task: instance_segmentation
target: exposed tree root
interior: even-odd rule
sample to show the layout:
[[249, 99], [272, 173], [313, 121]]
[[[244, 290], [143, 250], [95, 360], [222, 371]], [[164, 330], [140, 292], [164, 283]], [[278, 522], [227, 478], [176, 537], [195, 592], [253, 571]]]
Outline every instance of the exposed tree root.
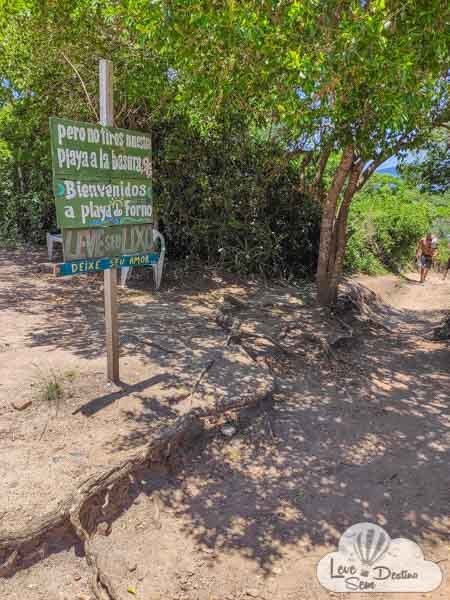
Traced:
[[[224, 330], [229, 332], [227, 344], [231, 342], [238, 344], [246, 351], [253, 360], [257, 360], [248, 350], [242, 342], [245, 339], [259, 339], [266, 340], [288, 357], [294, 357], [298, 354], [286, 346], [272, 336], [254, 332], [245, 331], [240, 320], [233, 316], [233, 312], [240, 311], [244, 309], [261, 309], [260, 305], [253, 305], [229, 294], [224, 294], [223, 300], [216, 313], [216, 321]], [[320, 336], [310, 332], [302, 332], [301, 335], [304, 339], [319, 346], [325, 356], [330, 360], [337, 361], [342, 359], [334, 351], [341, 343], [353, 337], [354, 333], [352, 327], [334, 315], [333, 317], [347, 333], [341, 334], [330, 341], [325, 340]], [[299, 323], [294, 323], [285, 327], [278, 338], [284, 339], [291, 331], [302, 328]], [[287, 308], [298, 311], [299, 307], [293, 307], [287, 304], [283, 304], [282, 308]]]
[[136, 335], [129, 333], [122, 335], [123, 338], [128, 338], [133, 339], [137, 342], [144, 345], [152, 346], [169, 354], [180, 354], [176, 350], [168, 348], [160, 344], [159, 344], [152, 340], [147, 340], [143, 339]]
[[[317, 334], [301, 331], [300, 337], [314, 344], [319, 346], [326, 357], [335, 361], [342, 359], [336, 355], [333, 349], [336, 346], [343, 340], [352, 337], [353, 333], [349, 334], [340, 335], [330, 342], [327, 341]], [[300, 323], [294, 323], [284, 328], [280, 336], [284, 338], [291, 332], [302, 327]]]
[[276, 339], [269, 335], [250, 332], [242, 331], [241, 330], [240, 335], [241, 338], [260, 339], [265, 340], [269, 342], [276, 347], [287, 356], [294, 356], [295, 353], [279, 342]]
[[390, 334], [396, 333], [384, 324], [377, 315], [373, 308], [379, 308], [383, 306], [383, 301], [376, 293], [361, 285], [356, 283], [346, 283], [344, 289], [343, 293], [340, 297], [338, 303], [338, 309], [345, 313], [351, 311], [360, 322], [385, 331]]
[[444, 319], [441, 325], [433, 329], [433, 339], [438, 341], [441, 340], [450, 340], [450, 312]]
[[[256, 361], [256, 356], [248, 350], [243, 342], [246, 339], [257, 339], [266, 340], [288, 357], [293, 358], [297, 356], [297, 353], [286, 346], [272, 336], [265, 334], [247, 331], [242, 328], [242, 323], [238, 318], [234, 317], [232, 313], [243, 309], [258, 308], [247, 303], [229, 294], [226, 294], [216, 313], [216, 321], [225, 331], [229, 332], [227, 340], [227, 345], [232, 342], [240, 345], [251, 358]], [[330, 360], [334, 361], [343, 360], [335, 353], [334, 349], [342, 342], [353, 337], [353, 329], [348, 325], [339, 319], [336, 319], [347, 332], [338, 336], [333, 341], [329, 342], [318, 335], [308, 332], [302, 332], [301, 335], [304, 339], [319, 346], [325, 356]], [[300, 323], [294, 323], [284, 328], [279, 337], [282, 339], [290, 332], [301, 327]]]
[[[61, 539], [64, 533], [74, 533], [83, 545], [87, 562], [92, 572], [92, 590], [98, 600], [118, 600], [118, 595], [110, 578], [100, 567], [98, 554], [93, 546], [92, 540], [99, 522], [106, 521], [108, 528], [129, 495], [130, 484], [134, 483], [134, 473], [143, 467], [149, 467], [158, 463], [168, 464], [181, 445], [188, 446], [204, 432], [206, 420], [211, 426], [227, 413], [257, 406], [272, 396], [275, 382], [271, 379], [267, 386], [257, 394], [248, 395], [218, 402], [214, 408], [197, 408], [177, 420], [174, 425], [161, 431], [148, 446], [136, 452], [133, 456], [103, 472], [93, 474], [81, 484], [77, 491], [62, 502], [56, 509], [24, 526], [20, 532], [0, 537], [0, 576], [9, 577], [20, 568], [20, 563], [22, 559], [36, 556], [36, 548], [45, 547], [47, 541], [53, 536]], [[42, 551], [37, 553], [42, 559], [46, 553]]]
[[19, 554], [17, 549], [12, 551], [4, 563], [0, 567], [0, 576], [2, 577], [7, 576], [8, 573], [12, 570], [13, 570], [16, 564]]
[[251, 304], [238, 298], [237, 297], [227, 293], [223, 295], [223, 302], [225, 303], [227, 302], [233, 306], [238, 309], [247, 309], [252, 308]]
[[250, 302], [244, 301], [230, 294], [223, 294], [223, 305], [227, 303], [237, 310], [254, 310], [273, 314], [273, 310], [280, 310], [296, 312], [308, 308], [307, 306], [292, 304], [285, 302], [273, 302], [269, 301], [255, 302]]
[[[270, 335], [247, 331], [243, 330], [241, 321], [227, 312], [224, 311], [224, 307], [220, 306], [216, 314], [216, 323], [229, 333], [226, 344], [233, 343], [241, 345], [249, 356], [254, 360], [254, 358], [242, 344], [242, 339], [259, 339], [267, 341], [276, 347], [287, 356], [292, 356], [296, 354], [286, 347]], [[231, 304], [240, 308], [250, 308], [250, 306], [240, 300], [236, 303], [237, 299], [227, 294], [226, 299], [233, 298], [233, 302], [228, 302]]]
[[303, 332], [302, 337], [307, 340], [311, 341], [319, 346], [326, 357], [337, 362], [338, 358], [334, 352], [330, 344], [325, 340], [318, 335], [307, 332]]
[[83, 544], [86, 560], [92, 572], [91, 581], [91, 588], [97, 600], [118, 600], [118, 595], [114, 592], [114, 587], [109, 576], [102, 571], [99, 566], [99, 561], [98, 554], [93, 547], [91, 538], [83, 527], [81, 523], [80, 513], [74, 510], [69, 512], [70, 521], [76, 534]]

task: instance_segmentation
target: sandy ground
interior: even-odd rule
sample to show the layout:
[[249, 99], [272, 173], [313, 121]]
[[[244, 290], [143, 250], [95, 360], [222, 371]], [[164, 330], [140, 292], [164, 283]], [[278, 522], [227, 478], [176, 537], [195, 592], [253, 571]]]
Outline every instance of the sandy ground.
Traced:
[[[239, 347], [224, 349], [225, 334], [211, 318], [218, 300], [213, 290], [208, 292], [211, 306], [201, 304], [202, 292], [185, 295], [167, 291], [163, 295], [140, 289], [120, 290], [121, 385], [116, 386], [105, 381], [104, 333], [101, 280], [92, 278], [57, 279], [43, 270], [42, 254], [9, 256], [0, 255], [0, 450], [2, 454], [0, 471], [0, 535], [16, 531], [36, 516], [52, 511], [89, 476], [132, 455], [166, 425], [196, 407], [215, 403], [222, 395], [240, 395], [258, 388], [261, 371]], [[214, 397], [204, 389], [192, 394], [197, 379], [213, 357], [216, 365], [208, 373], [208, 380], [214, 389]], [[45, 391], [55, 382], [64, 389], [62, 399], [45, 399]], [[15, 403], [31, 401], [31, 406], [22, 411], [14, 408]]]
[[[276, 375], [278, 382], [273, 408], [249, 423], [235, 422], [235, 436], [216, 435], [184, 455], [175, 471], [142, 471], [136, 479], [127, 508], [113, 523], [110, 535], [97, 535], [94, 542], [102, 557], [102, 568], [112, 579], [117, 597], [148, 600], [235, 600], [249, 598], [284, 600], [363, 599], [363, 594], [332, 594], [320, 586], [315, 571], [319, 558], [336, 549], [340, 535], [355, 522], [370, 521], [383, 526], [392, 538], [405, 537], [419, 543], [427, 559], [439, 562], [445, 581], [439, 589], [427, 594], [373, 594], [369, 597], [391, 600], [444, 599], [450, 597], [449, 570], [450, 492], [449, 351], [447, 343], [431, 341], [430, 331], [450, 304], [450, 285], [433, 274], [423, 287], [414, 282], [415, 274], [405, 277], [359, 278], [362, 282], [388, 301], [377, 310], [386, 329], [359, 331], [342, 352], [346, 362], [338, 366], [326, 362], [293, 329], [285, 338], [285, 344], [298, 350], [302, 359], [293, 364], [274, 352], [265, 354], [260, 373]], [[224, 335], [212, 318], [217, 298], [224, 290], [245, 297], [255, 295], [294, 306], [297, 312], [266, 314], [259, 331], [271, 331], [298, 319], [302, 331], [327, 330], [327, 320], [309, 304], [304, 291], [248, 288], [221, 283], [193, 292], [132, 290], [121, 294], [122, 331], [160, 345], [148, 347], [134, 341], [124, 347], [123, 376], [127, 385], [110, 390], [103, 380], [101, 289], [96, 282], [55, 282], [46, 273], [31, 276], [18, 255], [13, 264], [3, 256], [0, 294], [1, 374], [2, 486], [0, 528], [7, 532], [60, 498], [86, 474], [124, 456], [146, 440], [156, 423], [169, 421], [190, 408], [185, 399], [210, 354], [222, 347]], [[81, 548], [72, 540], [62, 540], [9, 579], [0, 580], [0, 597], [10, 600], [87, 600], [92, 597], [88, 583], [89, 572]], [[36, 400], [34, 363], [42, 373], [49, 369], [62, 374], [67, 391], [59, 411]], [[254, 365], [246, 352], [235, 348], [235, 355], [207, 382], [215, 395], [233, 379], [240, 383]], [[34, 403], [22, 413], [13, 409], [10, 403], [16, 396], [30, 397]], [[260, 326], [261, 317], [250, 312], [245, 316], [249, 327]], [[247, 383], [252, 387], [259, 378], [256, 370]], [[176, 349], [182, 357], [160, 349]]]

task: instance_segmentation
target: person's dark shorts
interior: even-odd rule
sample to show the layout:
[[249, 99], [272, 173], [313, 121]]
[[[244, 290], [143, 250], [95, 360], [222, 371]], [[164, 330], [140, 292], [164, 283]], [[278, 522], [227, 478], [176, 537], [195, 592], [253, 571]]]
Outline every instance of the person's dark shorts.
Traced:
[[423, 255], [421, 257], [421, 265], [423, 268], [430, 269], [432, 265], [432, 257]]

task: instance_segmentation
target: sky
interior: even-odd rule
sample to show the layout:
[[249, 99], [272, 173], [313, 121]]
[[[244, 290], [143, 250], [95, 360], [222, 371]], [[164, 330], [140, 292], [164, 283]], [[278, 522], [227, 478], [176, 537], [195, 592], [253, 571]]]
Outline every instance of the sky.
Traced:
[[398, 157], [395, 156], [391, 157], [383, 163], [382, 164], [382, 165], [378, 168], [383, 169], [391, 167], [396, 167], [397, 165], [397, 158]]
[[[383, 170], [387, 168], [392, 168], [397, 166], [398, 162], [398, 158], [395, 156], [393, 156], [380, 165], [376, 171]], [[418, 155], [423, 157], [425, 153], [421, 152], [417, 153], [418, 152], [408, 152], [406, 156], [406, 162], [411, 162], [416, 159]]]

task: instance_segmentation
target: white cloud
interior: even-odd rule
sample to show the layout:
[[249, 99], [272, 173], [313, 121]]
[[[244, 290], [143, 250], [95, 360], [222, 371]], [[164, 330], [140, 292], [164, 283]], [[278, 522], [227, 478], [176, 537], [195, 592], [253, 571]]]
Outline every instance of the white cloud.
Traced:
[[411, 592], [422, 593], [434, 590], [442, 583], [442, 573], [438, 564], [425, 560], [421, 548], [413, 541], [403, 538], [392, 539], [380, 526], [369, 523], [359, 523], [346, 530], [340, 539], [337, 552], [329, 553], [320, 560], [317, 567], [317, 575], [320, 582], [327, 590], [335, 592], [364, 592], [368, 593], [399, 592]]

